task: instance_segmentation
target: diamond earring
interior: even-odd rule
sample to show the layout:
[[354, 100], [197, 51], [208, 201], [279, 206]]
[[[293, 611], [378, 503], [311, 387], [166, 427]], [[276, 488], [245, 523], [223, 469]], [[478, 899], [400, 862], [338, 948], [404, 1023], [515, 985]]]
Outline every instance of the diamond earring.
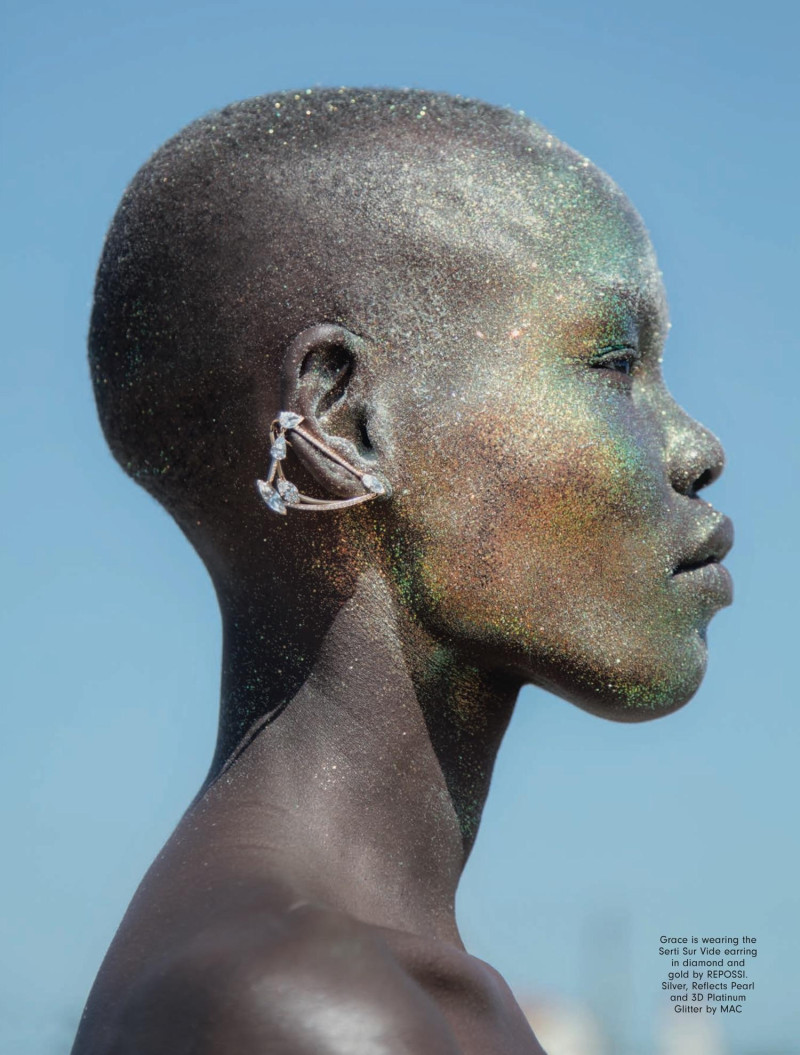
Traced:
[[[269, 509], [280, 515], [286, 515], [288, 508], [309, 511], [322, 511], [348, 508], [371, 500], [387, 493], [386, 486], [373, 474], [361, 472], [340, 455], [300, 427], [304, 417], [293, 412], [281, 411], [270, 427], [271, 444], [269, 469], [266, 480], [256, 479], [256, 487], [261, 497]], [[294, 432], [325, 455], [359, 479], [368, 493], [344, 500], [330, 500], [318, 499], [302, 494], [295, 485], [286, 479], [282, 464], [287, 455], [287, 436], [288, 432]]]

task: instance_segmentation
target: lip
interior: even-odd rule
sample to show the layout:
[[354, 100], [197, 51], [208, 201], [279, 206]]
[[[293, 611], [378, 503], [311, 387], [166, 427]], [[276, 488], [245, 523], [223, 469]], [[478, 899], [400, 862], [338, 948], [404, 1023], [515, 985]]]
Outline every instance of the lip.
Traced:
[[731, 574], [725, 566], [718, 561], [712, 560], [707, 563], [674, 573], [672, 582], [693, 587], [702, 592], [706, 599], [715, 607], [726, 607], [733, 602], [733, 582]]
[[721, 562], [732, 548], [734, 537], [733, 523], [728, 517], [722, 516], [712, 529], [700, 538], [690, 547], [673, 569], [673, 576], [680, 575], [700, 570], [704, 567]]
[[672, 574], [673, 581], [690, 584], [703, 591], [715, 606], [724, 607], [732, 603], [733, 595], [733, 581], [729, 571], [721, 563], [732, 547], [734, 539], [733, 521], [723, 516], [718, 523], [689, 549], [686, 555], [675, 567]]

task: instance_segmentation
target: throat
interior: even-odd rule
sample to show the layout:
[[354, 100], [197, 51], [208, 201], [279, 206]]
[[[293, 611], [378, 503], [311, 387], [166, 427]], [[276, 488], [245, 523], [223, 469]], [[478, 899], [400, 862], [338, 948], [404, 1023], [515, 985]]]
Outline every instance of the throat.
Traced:
[[[217, 770], [194, 809], [214, 812], [217, 830], [233, 847], [247, 846], [247, 867], [288, 879], [294, 889], [374, 924], [412, 932], [434, 934], [459, 944], [454, 912], [456, 887], [477, 833], [497, 749], [513, 708], [516, 686], [492, 684], [432, 644], [404, 630], [378, 576], [367, 576], [330, 621], [309, 672], [292, 698], [277, 708], [262, 700], [262, 715]], [[235, 656], [239, 668], [226, 667], [224, 682], [230, 693], [227, 714], [235, 723], [231, 705], [258, 685], [259, 642], [275, 638], [251, 626], [250, 644], [241, 641], [242, 619], [235, 620], [236, 642], [226, 636], [226, 664]], [[246, 709], [250, 717], [259, 707], [259, 701], [249, 698]], [[226, 735], [224, 708], [221, 743]]]

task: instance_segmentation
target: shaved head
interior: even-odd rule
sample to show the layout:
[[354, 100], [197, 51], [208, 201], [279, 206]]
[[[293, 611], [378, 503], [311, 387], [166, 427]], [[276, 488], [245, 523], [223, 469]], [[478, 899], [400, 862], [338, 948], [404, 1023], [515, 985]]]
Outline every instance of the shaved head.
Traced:
[[608, 177], [525, 116], [482, 103], [421, 91], [324, 89], [259, 97], [201, 118], [161, 148], [133, 179], [111, 227], [99, 269], [90, 337], [92, 371], [103, 428], [116, 457], [173, 515], [211, 572], [223, 622], [220, 730], [209, 777], [131, 905], [83, 1018], [75, 1055], [134, 1043], [141, 1052], [200, 1046], [205, 1050], [306, 1050], [422, 1046], [435, 1051], [542, 1053], [509, 990], [464, 953], [454, 915], [457, 884], [476, 834], [497, 751], [521, 687], [532, 683], [607, 719], [639, 721], [671, 712], [688, 701], [704, 676], [708, 620], [731, 600], [730, 580], [720, 563], [731, 543], [730, 523], [697, 495], [723, 469], [720, 443], [675, 403], [663, 380], [664, 292], [652, 247], [638, 214]]
[[289, 341], [308, 326], [333, 322], [365, 338], [387, 360], [420, 361], [432, 372], [446, 368], [469, 336], [486, 328], [486, 300], [508, 302], [520, 284], [556, 261], [562, 277], [587, 275], [585, 245], [598, 243], [597, 217], [602, 212], [637, 218], [615, 185], [586, 160], [520, 114], [471, 100], [419, 91], [329, 89], [263, 96], [227, 107], [192, 123], [155, 153], [128, 187], [110, 229], [99, 269], [89, 340], [92, 374], [103, 428], [113, 452], [126, 471], [166, 506], [188, 533], [258, 471], [255, 459], [266, 443], [268, 423], [281, 404], [279, 365]]

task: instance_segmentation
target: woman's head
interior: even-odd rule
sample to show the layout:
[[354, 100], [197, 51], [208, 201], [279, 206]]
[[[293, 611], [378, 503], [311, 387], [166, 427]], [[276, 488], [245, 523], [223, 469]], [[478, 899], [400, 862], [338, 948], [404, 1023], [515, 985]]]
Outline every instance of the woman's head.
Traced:
[[[663, 290], [649, 239], [635, 211], [606, 176], [526, 118], [482, 104], [419, 92], [328, 91], [265, 97], [204, 118], [157, 153], [131, 185], [111, 230], [100, 270], [90, 344], [101, 418], [116, 456], [171, 510], [204, 556], [224, 593], [241, 594], [262, 581], [291, 591], [299, 575], [320, 594], [345, 595], [365, 567], [380, 570], [411, 640], [420, 633], [454, 658], [541, 684], [593, 711], [622, 719], [646, 718], [685, 703], [703, 677], [707, 620], [729, 599], [729, 582], [716, 563], [729, 546], [727, 522], [696, 495], [723, 467], [720, 444], [673, 402], [660, 375], [667, 326]], [[304, 414], [307, 427], [354, 463], [390, 482], [391, 498], [342, 513], [291, 513], [279, 521], [260, 506], [253, 480], [264, 473], [269, 423], [280, 408]], [[347, 495], [354, 482], [308, 445], [296, 442], [290, 456], [302, 481], [313, 477], [323, 496]]]

